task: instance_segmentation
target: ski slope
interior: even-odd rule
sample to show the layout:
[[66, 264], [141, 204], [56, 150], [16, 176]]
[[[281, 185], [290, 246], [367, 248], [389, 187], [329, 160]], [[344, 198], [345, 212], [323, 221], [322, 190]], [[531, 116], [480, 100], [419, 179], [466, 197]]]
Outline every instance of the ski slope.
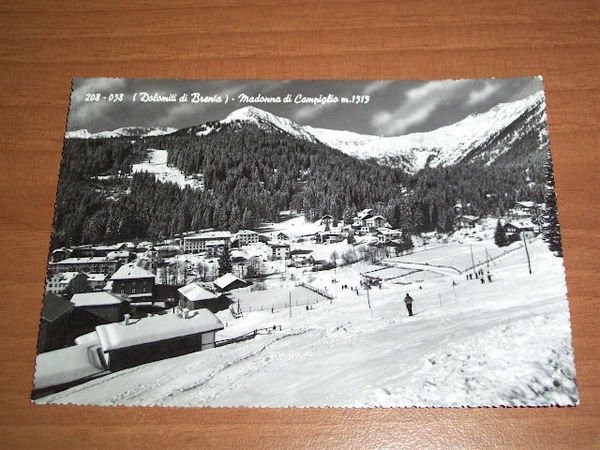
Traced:
[[153, 174], [157, 181], [164, 183], [173, 183], [177, 185], [181, 188], [189, 187], [193, 189], [203, 190], [203, 183], [201, 179], [187, 176], [176, 167], [167, 166], [168, 150], [148, 149], [148, 160], [132, 165], [132, 173], [145, 172]]
[[[307, 311], [305, 306], [252, 312], [237, 320], [227, 311], [218, 314], [227, 327], [216, 336], [220, 339], [239, 335], [257, 328], [281, 325], [281, 330], [251, 340], [128, 369], [41, 399], [36, 402], [114, 405], [314, 407], [333, 406], [341, 407], [478, 406], [572, 405], [578, 402], [571, 342], [569, 316], [562, 260], [553, 256], [541, 240], [531, 244], [533, 275], [529, 275], [525, 258], [521, 252], [513, 252], [500, 259], [493, 271], [494, 282], [465, 281], [462, 275], [439, 275], [419, 284], [399, 285], [389, 282], [369, 291], [372, 312], [368, 309], [366, 292], [341, 289], [345, 282], [357, 283], [356, 279], [346, 280], [342, 270], [315, 273], [318, 282], [326, 284], [335, 276], [339, 282], [330, 284], [330, 291], [338, 296], [331, 302], [320, 302]], [[408, 291], [415, 300], [416, 317], [407, 317], [402, 299]]]

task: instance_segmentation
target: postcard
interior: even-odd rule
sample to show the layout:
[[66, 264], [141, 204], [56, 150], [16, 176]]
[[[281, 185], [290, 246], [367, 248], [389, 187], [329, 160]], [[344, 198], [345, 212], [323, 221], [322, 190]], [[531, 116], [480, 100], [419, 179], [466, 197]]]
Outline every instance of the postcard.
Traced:
[[579, 403], [544, 90], [541, 77], [416, 81], [286, 81], [242, 80], [214, 81], [94, 78], [74, 79], [60, 171], [40, 325], [32, 398], [37, 404], [215, 407], [420, 407], [571, 406]]

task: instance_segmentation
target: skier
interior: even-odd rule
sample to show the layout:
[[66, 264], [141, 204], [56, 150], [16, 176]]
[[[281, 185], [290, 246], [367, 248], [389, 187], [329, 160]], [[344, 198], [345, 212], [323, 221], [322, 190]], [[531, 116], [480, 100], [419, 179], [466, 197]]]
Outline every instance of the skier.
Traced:
[[407, 293], [404, 300], [408, 313], [409, 316], [413, 316], [412, 306], [413, 300], [413, 298]]
[[493, 282], [492, 281], [492, 276], [490, 272], [488, 270], [487, 272], [487, 278], [489, 283]]

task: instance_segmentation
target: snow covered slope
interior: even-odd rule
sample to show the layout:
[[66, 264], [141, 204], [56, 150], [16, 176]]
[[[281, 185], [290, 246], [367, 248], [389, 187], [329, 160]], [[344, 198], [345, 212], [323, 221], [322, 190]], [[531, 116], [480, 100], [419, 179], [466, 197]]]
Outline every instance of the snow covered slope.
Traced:
[[65, 132], [65, 138], [96, 139], [105, 138], [128, 137], [136, 137], [155, 136], [173, 133], [178, 129], [170, 127], [122, 127], [111, 131], [103, 131], [95, 133], [90, 133], [87, 129]]
[[163, 183], [173, 183], [177, 185], [181, 188], [189, 187], [196, 190], [203, 190], [204, 185], [201, 175], [193, 176], [187, 176], [178, 169], [167, 165], [168, 154], [168, 150], [150, 149], [148, 151], [147, 160], [132, 166], [132, 173], [145, 172], [153, 174], [157, 180]]
[[[320, 141], [343, 152], [360, 159], [374, 158], [385, 164], [404, 168], [413, 173], [425, 167], [431, 167], [451, 165], [463, 161], [482, 147], [489, 144], [494, 138], [498, 137], [515, 122], [527, 114], [537, 115], [545, 111], [544, 93], [540, 91], [524, 99], [514, 102], [499, 104], [485, 113], [471, 115], [456, 123], [428, 132], [416, 133], [395, 137], [383, 137], [357, 134], [352, 132], [308, 127], [304, 128]], [[503, 148], [496, 149], [496, 158], [511, 147], [504, 144]], [[539, 120], [534, 124], [539, 124]]]
[[297, 124], [286, 118], [280, 117], [258, 108], [251, 106], [247, 106], [234, 111], [221, 121], [221, 123], [251, 123], [267, 131], [279, 131], [287, 133], [293, 136], [313, 142], [318, 141], [313, 134], [305, 128]]
[[[226, 339], [259, 328], [282, 324], [282, 329], [255, 339], [131, 368], [40, 399], [36, 403], [66, 403], [112, 405], [214, 406], [336, 406], [340, 407], [407, 406], [573, 405], [578, 403], [570, 335], [569, 316], [562, 260], [553, 256], [539, 239], [530, 246], [534, 274], [528, 274], [526, 258], [522, 251], [514, 251], [491, 264], [494, 282], [465, 281], [463, 274], [448, 275], [404, 285], [385, 282], [381, 289], [370, 290], [371, 315], [365, 293], [340, 289], [343, 283], [357, 284], [354, 265], [307, 275], [327, 283], [337, 296], [335, 300], [317, 303], [309, 310], [302, 306], [249, 313], [235, 321], [227, 310], [218, 314], [227, 327], [217, 334], [217, 339]], [[407, 291], [415, 300], [416, 317], [407, 317], [401, 300]], [[476, 248], [482, 253], [489, 241]], [[335, 276], [339, 283], [330, 283]]]

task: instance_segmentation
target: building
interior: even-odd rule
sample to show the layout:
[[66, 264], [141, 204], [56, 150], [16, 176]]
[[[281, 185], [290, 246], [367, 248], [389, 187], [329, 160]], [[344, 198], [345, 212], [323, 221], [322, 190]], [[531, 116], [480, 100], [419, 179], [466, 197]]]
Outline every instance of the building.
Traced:
[[111, 259], [117, 260], [120, 264], [125, 264], [129, 262], [133, 259], [132, 256], [131, 252], [128, 250], [114, 250], [116, 251], [112, 251], [108, 252], [106, 256]]
[[259, 235], [257, 232], [250, 230], [240, 230], [235, 234], [234, 239], [238, 241], [238, 246], [244, 246], [254, 244], [259, 242]]
[[378, 242], [386, 244], [392, 242], [392, 241], [400, 238], [402, 233], [398, 230], [394, 230], [389, 228], [378, 228], [375, 234], [378, 239]]
[[100, 273], [87, 273], [87, 282], [88, 286], [91, 291], [97, 291], [101, 290], [105, 287], [107, 280], [107, 275]]
[[55, 262], [50, 262], [48, 265], [48, 269], [51, 274], [67, 272], [102, 273], [109, 276], [113, 274], [121, 264], [117, 261], [106, 257], [77, 257], [75, 258], [69, 258]]
[[344, 233], [332, 232], [316, 232], [315, 237], [316, 243], [327, 244], [331, 244], [343, 241], [345, 237]]
[[183, 240], [183, 249], [184, 253], [197, 253], [206, 251], [207, 242], [211, 242], [213, 244], [220, 241], [221, 245], [225, 246], [229, 246], [231, 241], [232, 236], [230, 232], [222, 231], [212, 231], [210, 232], [206, 232], [185, 236]]
[[57, 249], [56, 249], [51, 252], [50, 261], [55, 262], [61, 261], [71, 256], [71, 250], [67, 248], [59, 248]]
[[330, 230], [334, 221], [334, 217], [328, 214], [326, 215], [324, 215], [320, 220], [321, 225], [323, 225], [325, 230]]
[[116, 371], [164, 359], [204, 350], [215, 347], [215, 338], [216, 332], [225, 328], [220, 320], [207, 308], [194, 311], [183, 311], [178, 314], [168, 314], [148, 317], [137, 321], [124, 321], [96, 327], [101, 349], [109, 370]]
[[88, 277], [86, 274], [79, 272], [62, 272], [51, 275], [47, 280], [46, 285], [46, 293], [56, 294], [61, 295], [67, 293], [67, 290], [70, 294], [74, 293], [85, 292], [88, 288]]
[[215, 287], [218, 292], [225, 292], [233, 290], [250, 286], [252, 283], [246, 281], [242, 279], [237, 277], [230, 273], [228, 273], [216, 279], [213, 283]]
[[456, 216], [455, 223], [456, 227], [461, 228], [474, 228], [479, 222], [481, 217], [469, 215], [461, 215], [457, 217]]
[[290, 244], [286, 243], [271, 243], [270, 246], [272, 250], [272, 259], [278, 259], [287, 258], [289, 257], [290, 249]]
[[511, 219], [515, 220], [524, 219], [528, 219], [532, 217], [540, 214], [544, 209], [544, 204], [539, 204], [535, 202], [531, 201], [517, 201], [509, 212], [508, 214]]
[[93, 326], [103, 323], [109, 323], [118, 321], [123, 319], [125, 313], [129, 312], [129, 303], [124, 298], [109, 292], [102, 291], [100, 292], [92, 292], [75, 294], [71, 299], [71, 303], [74, 307], [74, 320], [84, 323], [93, 323]]
[[504, 225], [504, 229], [506, 234], [509, 239], [514, 240], [518, 240], [519, 237], [525, 237], [529, 239], [533, 238], [536, 234], [535, 231], [537, 227], [530, 220], [526, 220], [516, 221], [512, 220], [514, 221], [508, 222]]
[[167, 244], [163, 245], [154, 246], [154, 250], [159, 258], [169, 258], [173, 257], [182, 253], [181, 249], [178, 245]]
[[134, 263], [130, 263], [120, 267], [111, 277], [112, 287], [112, 292], [126, 297], [131, 301], [148, 301], [152, 300], [155, 281], [155, 274]]
[[284, 241], [289, 240], [289, 236], [286, 234], [282, 232], [280, 232], [276, 235], [276, 239], [280, 241]]
[[61, 348], [67, 344], [68, 328], [69, 319], [74, 307], [72, 303], [52, 293], [47, 293], [44, 297], [38, 339], [38, 353], [54, 350]]
[[203, 287], [197, 282], [193, 282], [177, 290], [178, 292], [179, 308], [192, 310], [203, 309], [207, 309], [213, 312], [217, 312], [229, 308], [231, 301], [223, 295], [217, 295], [209, 291]]
[[387, 221], [383, 216], [379, 215], [375, 215], [367, 218], [365, 220], [366, 227], [368, 227], [370, 231], [387, 226]]

